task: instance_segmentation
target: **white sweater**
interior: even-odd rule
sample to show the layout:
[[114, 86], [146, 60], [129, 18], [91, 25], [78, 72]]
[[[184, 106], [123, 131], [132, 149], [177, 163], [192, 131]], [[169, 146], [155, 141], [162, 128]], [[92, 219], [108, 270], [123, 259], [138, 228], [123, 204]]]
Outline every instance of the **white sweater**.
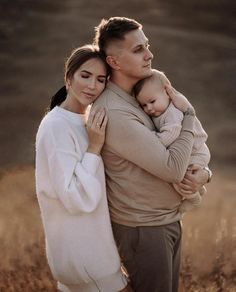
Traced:
[[103, 163], [101, 157], [91, 153], [87, 153], [88, 139], [85, 127], [85, 116], [70, 112], [60, 107], [56, 107], [43, 118], [39, 127], [36, 139], [36, 190], [41, 212], [46, 239], [46, 249], [49, 265], [54, 276], [61, 284], [75, 287], [71, 291], [94, 291], [115, 292], [122, 289], [126, 286], [126, 282], [120, 270], [120, 261], [112, 232], [106, 196], [104, 170]]

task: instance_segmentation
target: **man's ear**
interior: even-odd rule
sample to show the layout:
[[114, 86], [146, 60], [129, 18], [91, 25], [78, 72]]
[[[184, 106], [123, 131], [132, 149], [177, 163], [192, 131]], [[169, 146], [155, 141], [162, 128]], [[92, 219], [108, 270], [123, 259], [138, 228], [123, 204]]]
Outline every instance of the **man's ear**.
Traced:
[[120, 68], [119, 63], [116, 57], [114, 56], [110, 56], [110, 55], [106, 57], [106, 60], [110, 67], [115, 70], [119, 70]]

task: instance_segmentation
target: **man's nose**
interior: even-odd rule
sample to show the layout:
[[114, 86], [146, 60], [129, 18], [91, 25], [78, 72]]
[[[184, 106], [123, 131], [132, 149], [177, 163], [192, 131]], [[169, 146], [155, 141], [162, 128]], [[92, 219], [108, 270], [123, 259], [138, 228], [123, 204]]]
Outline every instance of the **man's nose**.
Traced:
[[153, 59], [153, 55], [151, 51], [150, 52], [149, 48], [147, 48], [145, 58], [147, 60], [152, 60]]

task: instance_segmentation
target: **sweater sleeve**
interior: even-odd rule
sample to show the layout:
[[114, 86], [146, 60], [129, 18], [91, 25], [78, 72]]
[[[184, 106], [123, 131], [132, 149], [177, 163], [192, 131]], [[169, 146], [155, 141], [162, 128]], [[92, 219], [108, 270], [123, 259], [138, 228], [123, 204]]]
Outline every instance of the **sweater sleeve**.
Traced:
[[[168, 123], [164, 123], [159, 130], [158, 128], [156, 134], [159, 139], [164, 146], [167, 147], [175, 141], [179, 135], [181, 130], [181, 125]], [[155, 118], [153, 118], [153, 121], [155, 125]]]
[[83, 155], [77, 151], [75, 151], [75, 144], [73, 135], [67, 129], [60, 126], [59, 130], [57, 124], [57, 129], [51, 127], [43, 138], [44, 138], [44, 145], [47, 157], [48, 157], [49, 179], [52, 186], [58, 198], [69, 213], [74, 214], [82, 212], [88, 213], [93, 211], [98, 205], [102, 196], [102, 188], [101, 183], [98, 178], [97, 172], [99, 165], [101, 162], [101, 157], [91, 153], [86, 153]]
[[174, 143], [172, 143], [168, 149], [164, 146], [154, 132], [148, 128], [133, 114], [119, 110], [112, 110], [112, 114], [109, 115], [108, 127], [107, 128], [106, 142], [110, 149], [123, 158], [137, 165], [152, 174], [168, 182], [177, 182], [182, 181], [187, 168], [193, 144], [193, 127], [194, 117], [189, 115], [184, 117], [181, 133]]
[[183, 114], [181, 111], [174, 107], [174, 106], [171, 102], [170, 104], [166, 110], [161, 116], [152, 118], [154, 124], [158, 131], [160, 131], [155, 134], [157, 135], [164, 146], [167, 147], [175, 141], [179, 135], [182, 127]]
[[192, 154], [190, 158], [190, 164], [197, 164], [203, 167], [208, 165], [210, 160], [210, 152], [208, 146], [206, 145], [206, 141], [208, 136], [197, 117], [195, 118], [194, 127], [194, 142]]
[[190, 163], [188, 164], [196, 164], [201, 166], [204, 167], [208, 165], [210, 161], [210, 152], [208, 146], [204, 143], [197, 151], [193, 151], [190, 158]]

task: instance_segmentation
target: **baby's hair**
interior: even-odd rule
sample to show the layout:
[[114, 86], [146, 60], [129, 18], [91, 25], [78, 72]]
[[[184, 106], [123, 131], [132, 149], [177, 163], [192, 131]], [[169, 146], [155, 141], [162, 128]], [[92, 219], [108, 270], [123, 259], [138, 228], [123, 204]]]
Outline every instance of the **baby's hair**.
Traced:
[[132, 95], [136, 98], [137, 98], [141, 91], [145, 83], [149, 81], [155, 81], [155, 80], [160, 82], [163, 87], [164, 87], [167, 85], [171, 85], [170, 81], [168, 79], [163, 72], [159, 71], [155, 69], [152, 69], [153, 74], [150, 76], [140, 80], [135, 84], [132, 91]]

